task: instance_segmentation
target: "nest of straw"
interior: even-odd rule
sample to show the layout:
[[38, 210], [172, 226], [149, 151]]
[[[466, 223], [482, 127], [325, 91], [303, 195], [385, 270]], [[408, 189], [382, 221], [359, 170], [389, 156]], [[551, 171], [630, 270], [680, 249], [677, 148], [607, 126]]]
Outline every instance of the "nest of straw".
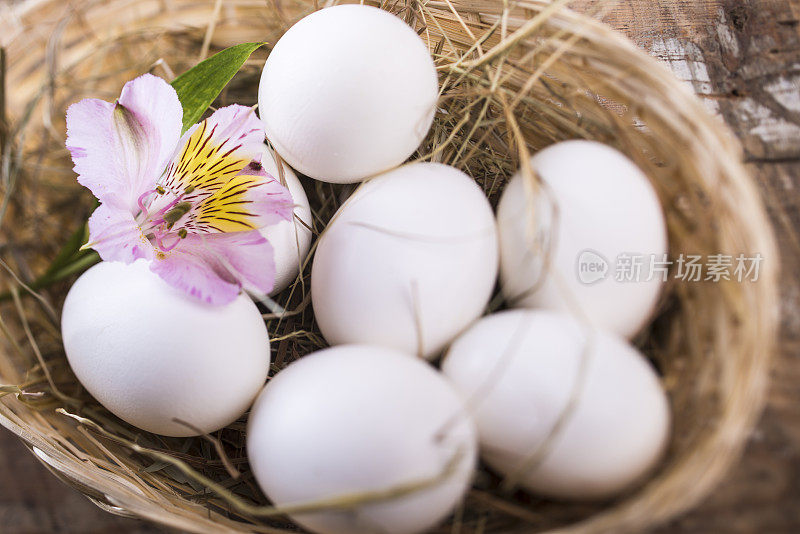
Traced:
[[[637, 530], [665, 521], [700, 501], [737, 457], [761, 409], [776, 326], [776, 253], [770, 228], [755, 187], [743, 169], [737, 144], [668, 71], [604, 25], [562, 8], [563, 2], [543, 3], [532, 0], [505, 3], [476, 0], [399, 0], [382, 5], [414, 26], [430, 48], [440, 74], [441, 100], [432, 131], [414, 158], [450, 163], [474, 177], [494, 203], [505, 181], [535, 151], [560, 139], [587, 138], [610, 144], [631, 157], [651, 177], [666, 211], [672, 255], [761, 253], [765, 258], [758, 283], [670, 283], [656, 321], [636, 342], [660, 370], [674, 411], [673, 437], [666, 458], [648, 481], [613, 502], [590, 504], [553, 503], [520, 493], [503, 494], [499, 478], [482, 469], [462, 506], [441, 532], [541, 531], [586, 532]], [[293, 22], [320, 6], [311, 1], [94, 0], [80, 3], [51, 0], [29, 0], [13, 9], [0, 5], [0, 39], [5, 48], [0, 220], [3, 291], [0, 324], [4, 340], [0, 348], [0, 423], [18, 435], [51, 470], [103, 508], [193, 532], [282, 532], [294, 529], [280, 510], [272, 509], [255, 484], [245, 458], [242, 420], [211, 436], [183, 439], [165, 438], [141, 432], [114, 418], [84, 392], [68, 368], [59, 336], [58, 313], [71, 278], [42, 288], [30, 287], [75, 229], [80, 228], [93, 207], [91, 195], [77, 184], [64, 145], [65, 107], [83, 97], [115, 98], [124, 82], [148, 70], [169, 79], [218, 49], [244, 41], [276, 41]], [[273, 373], [323, 344], [309, 308], [308, 268], [297, 283], [276, 298], [287, 311], [280, 317], [264, 311], [273, 346]], [[252, 57], [220, 98], [220, 103], [254, 104], [266, 49]], [[305, 181], [314, 212], [314, 230], [317, 235], [349, 192], [349, 187]]]

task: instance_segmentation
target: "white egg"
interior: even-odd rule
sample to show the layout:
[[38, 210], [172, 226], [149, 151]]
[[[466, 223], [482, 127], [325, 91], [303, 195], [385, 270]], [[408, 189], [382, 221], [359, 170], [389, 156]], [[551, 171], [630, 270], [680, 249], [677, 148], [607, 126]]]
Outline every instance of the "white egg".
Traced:
[[[646, 324], [658, 299], [663, 282], [660, 268], [667, 252], [667, 241], [664, 217], [657, 195], [647, 178], [635, 164], [615, 149], [596, 142], [577, 140], [558, 143], [542, 150], [531, 158], [531, 167], [542, 179], [544, 187], [532, 197], [520, 172], [505, 187], [498, 209], [498, 220], [501, 255], [501, 284], [505, 296], [515, 306], [574, 311], [579, 308], [584, 316], [593, 322], [627, 337], [632, 337]], [[546, 255], [539, 238], [550, 235], [550, 248]]]
[[477, 447], [475, 430], [459, 396], [448, 382], [424, 361], [390, 349], [360, 345], [349, 345], [326, 349], [303, 357], [273, 377], [255, 403], [248, 420], [247, 453], [256, 481], [276, 506], [303, 504], [369, 493], [415, 489], [396, 497], [326, 511], [292, 514], [292, 518], [303, 527], [324, 534], [352, 534], [367, 533], [404, 534], [424, 531], [444, 519], [457, 504], [469, 486], [476, 460]]
[[428, 357], [434, 357], [461, 331], [482, 314], [494, 287], [498, 265], [496, 227], [491, 207], [479, 186], [465, 174], [455, 168], [435, 163], [413, 163], [388, 172], [365, 183], [337, 212], [320, 239], [312, 267], [311, 287], [314, 312], [321, 331], [330, 344], [365, 343], [391, 347]]
[[[512, 310], [485, 317], [454, 342], [443, 363], [443, 372], [464, 395], [476, 421], [483, 458], [492, 467], [504, 475], [515, 477], [523, 487], [546, 496], [569, 499], [599, 499], [613, 496], [636, 483], [654, 467], [665, 448], [669, 435], [670, 417], [668, 401], [657, 376], [648, 362], [622, 338], [608, 332], [588, 330], [567, 315], [546, 310]], [[573, 397], [576, 401], [572, 410], [568, 407]]]
[[[265, 382], [270, 364], [269, 340], [267, 331], [258, 309], [246, 295], [241, 295], [228, 305], [214, 306], [200, 302], [169, 286], [150, 270], [145, 259], [130, 264], [102, 262], [84, 273], [73, 285], [64, 304], [61, 327], [64, 345], [69, 364], [80, 382], [93, 397], [118, 417], [144, 430], [169, 436], [190, 436], [214, 431], [231, 423], [245, 412]], [[190, 428], [174, 419], [190, 424]]]
[[[263, 236], [268, 239], [273, 249], [275, 268], [275, 283], [270, 295], [275, 295], [293, 283], [297, 277], [309, 251], [312, 238], [312, 216], [308, 199], [301, 183], [292, 170], [285, 163], [282, 167], [285, 184], [291, 194], [294, 206], [292, 221], [282, 221], [274, 225], [264, 227], [260, 231]], [[271, 150], [265, 148], [262, 164], [266, 172], [279, 180], [281, 176], [275, 157]], [[261, 295], [253, 294], [258, 299]]]
[[259, 112], [269, 139], [281, 157], [301, 173], [320, 180], [337, 183], [352, 183], [399, 165], [415, 151], [430, 128], [438, 96], [438, 81], [433, 61], [426, 46], [417, 34], [398, 17], [380, 9], [362, 5], [339, 5], [314, 12], [298, 22], [283, 35], [272, 50], [264, 67], [259, 88]]

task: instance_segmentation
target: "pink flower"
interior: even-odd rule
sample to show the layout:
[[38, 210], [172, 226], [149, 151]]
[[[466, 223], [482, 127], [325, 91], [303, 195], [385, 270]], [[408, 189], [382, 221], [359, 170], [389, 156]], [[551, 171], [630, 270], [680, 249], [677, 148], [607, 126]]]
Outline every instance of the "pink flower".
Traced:
[[288, 190], [260, 167], [265, 131], [251, 108], [234, 105], [222, 108], [181, 136], [183, 110], [175, 90], [163, 80], [148, 73], [126, 84], [117, 103], [88, 98], [69, 107], [67, 114], [67, 144], [80, 183], [92, 191], [101, 203], [89, 220], [90, 238], [87, 245], [97, 250], [103, 260], [130, 263], [141, 258], [151, 260], [151, 269], [171, 285], [207, 303], [224, 304], [234, 299], [242, 288], [268, 293], [274, 282], [273, 250], [257, 229], [292, 218], [292, 200]]

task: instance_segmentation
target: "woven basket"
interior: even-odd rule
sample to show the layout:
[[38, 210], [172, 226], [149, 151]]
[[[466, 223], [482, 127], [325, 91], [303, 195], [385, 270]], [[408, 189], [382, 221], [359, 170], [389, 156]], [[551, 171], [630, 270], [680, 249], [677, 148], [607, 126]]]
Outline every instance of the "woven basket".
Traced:
[[[646, 483], [613, 502], [598, 504], [557, 503], [495, 492], [492, 475], [482, 471], [457, 518], [465, 531], [588, 532], [641, 530], [665, 521], [699, 503], [739, 455], [761, 409], [777, 323], [776, 284], [778, 260], [771, 230], [756, 188], [742, 166], [739, 147], [720, 123], [664, 68], [606, 26], [553, 4], [522, 0], [505, 9], [502, 2], [478, 0], [401, 0], [384, 6], [417, 28], [435, 56], [443, 93], [434, 128], [417, 156], [453, 164], [477, 179], [494, 203], [504, 181], [537, 149], [562, 139], [589, 138], [613, 145], [635, 160], [654, 182], [666, 212], [672, 254], [761, 254], [764, 258], [757, 282], [670, 282], [653, 327], [635, 340], [661, 371], [674, 413], [673, 438], [666, 458]], [[212, 444], [202, 440], [163, 440], [138, 433], [112, 417], [83, 393], [68, 369], [58, 335], [57, 314], [68, 284], [60, 283], [29, 299], [20, 283], [44, 269], [71, 232], [82, 224], [91, 208], [91, 198], [76, 183], [64, 145], [65, 106], [83, 97], [115, 98], [124, 82], [148, 70], [169, 78], [217, 49], [244, 41], [276, 41], [293, 22], [321, 5], [303, 0], [97, 0], [91, 1], [29, 0], [13, 8], [0, 4], [0, 39], [7, 52], [6, 105], [10, 125], [3, 151], [3, 257], [20, 279], [4, 278], [14, 298], [0, 309], [5, 342], [0, 347], [0, 383], [21, 385], [0, 400], [0, 423], [20, 437], [53, 472], [105, 509], [193, 532], [271, 532], [290, 527], [285, 518], [258, 518], [199, 486], [176, 467], [159, 465], [157, 454], [165, 454], [214, 479], [250, 504], [267, 504], [248, 474], [241, 444], [241, 421], [219, 435], [244, 475], [234, 482], [216, 462], [202, 461]], [[251, 58], [221, 99], [252, 105], [266, 50]], [[272, 334], [312, 327], [306, 295], [293, 296], [297, 314], [280, 325], [268, 323]], [[275, 343], [277, 368], [314, 348], [318, 336]], [[319, 207], [327, 186], [316, 185], [308, 193], [324, 219], [336, 206]]]

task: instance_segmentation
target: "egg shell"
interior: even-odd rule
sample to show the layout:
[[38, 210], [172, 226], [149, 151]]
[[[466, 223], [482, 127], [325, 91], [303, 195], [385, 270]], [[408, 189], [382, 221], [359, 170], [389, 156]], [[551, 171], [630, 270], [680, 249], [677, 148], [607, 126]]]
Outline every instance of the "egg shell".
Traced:
[[[600, 499], [613, 496], [636, 483], [652, 469], [662, 455], [668, 439], [670, 423], [669, 405], [658, 378], [649, 363], [621, 337], [602, 331], [588, 331], [568, 315], [544, 310], [511, 310], [490, 315], [478, 322], [453, 343], [442, 365], [443, 372], [462, 393], [470, 406], [478, 428], [482, 456], [489, 465], [504, 475], [517, 475], [522, 468], [521, 486], [544, 496], [566, 499]], [[564, 425], [554, 436], [541, 462], [526, 471], [523, 466], [547, 441], [564, 413]], [[566, 411], [577, 387], [578, 396], [572, 412]]]
[[[650, 256], [661, 262], [667, 251], [667, 235], [663, 213], [656, 192], [643, 172], [623, 154], [599, 142], [575, 140], [555, 144], [542, 150], [530, 159], [531, 166], [545, 186], [532, 198], [519, 172], [506, 185], [498, 207], [498, 221], [501, 256], [501, 285], [505, 296], [514, 306], [568, 311], [579, 307], [589, 320], [629, 338], [636, 334], [648, 321], [657, 302], [663, 283], [659, 272], [649, 281]], [[619, 254], [642, 255], [641, 275], [638, 281], [617, 280], [615, 264]], [[536, 233], [550, 234], [550, 248], [547, 254], [536, 248]], [[605, 273], [586, 270], [605, 265]]]
[[323, 534], [354, 534], [365, 533], [406, 534], [424, 531], [444, 519], [457, 504], [469, 486], [477, 457], [477, 443], [474, 425], [466, 413], [460, 397], [441, 375], [423, 361], [391, 349], [359, 345], [347, 345], [327, 349], [308, 355], [290, 365], [271, 379], [255, 403], [248, 422], [247, 444], [248, 458], [257, 482], [276, 506], [313, 502], [365, 492], [380, 492], [408, 484], [428, 482], [428, 486], [406, 495], [344, 509], [291, 515], [292, 519], [304, 527]]
[[[275, 268], [275, 279], [274, 286], [269, 295], [273, 296], [286, 288], [294, 282], [297, 277], [309, 251], [312, 239], [312, 214], [307, 196], [301, 183], [295, 174], [287, 165], [282, 164], [284, 182], [291, 195], [294, 206], [292, 221], [282, 221], [276, 224], [261, 228], [260, 232], [270, 243], [273, 249]], [[270, 149], [266, 148], [261, 162], [264, 170], [279, 181], [281, 176], [274, 154]], [[256, 300], [263, 295], [254, 294]]]
[[438, 96], [438, 81], [433, 61], [426, 46], [414, 30], [394, 15], [374, 7], [361, 5], [341, 5], [322, 9], [301, 19], [280, 38], [265, 63], [259, 89], [259, 111], [268, 138], [282, 158], [301, 173], [323, 181], [338, 183], [352, 183], [399, 165], [415, 151], [430, 128]]
[[[69, 364], [80, 382], [93, 397], [114, 414], [131, 424], [147, 431], [169, 436], [188, 436], [212, 432], [233, 422], [245, 412], [265, 382], [270, 364], [269, 336], [258, 309], [247, 296], [242, 295], [227, 305], [213, 306], [194, 299], [168, 285], [152, 272], [144, 259], [131, 264], [103, 262], [91, 268], [76, 281], [66, 298], [62, 315], [62, 336]], [[174, 421], [174, 417], [192, 425], [196, 430]]]
[[430, 357], [437, 355], [456, 335], [482, 314], [494, 287], [498, 265], [496, 226], [491, 208], [483, 192], [471, 178], [455, 168], [436, 163], [412, 163], [388, 172], [365, 183], [337, 212], [320, 239], [312, 267], [312, 301], [316, 319], [325, 339], [331, 344], [358, 343], [376, 344]]

